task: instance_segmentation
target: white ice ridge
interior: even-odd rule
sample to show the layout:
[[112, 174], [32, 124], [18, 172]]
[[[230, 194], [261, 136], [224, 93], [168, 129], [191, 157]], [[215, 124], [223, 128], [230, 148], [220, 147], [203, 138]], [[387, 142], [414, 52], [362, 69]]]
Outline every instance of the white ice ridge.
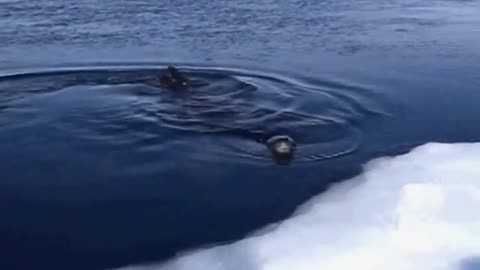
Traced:
[[480, 269], [480, 143], [444, 144], [430, 143], [419, 147], [402, 156], [382, 158], [368, 162], [362, 175], [333, 186], [329, 190], [306, 203], [290, 218], [232, 244], [189, 252], [165, 263], [142, 266], [128, 266], [121, 270], [316, 270], [447, 270], [458, 269], [469, 270]]

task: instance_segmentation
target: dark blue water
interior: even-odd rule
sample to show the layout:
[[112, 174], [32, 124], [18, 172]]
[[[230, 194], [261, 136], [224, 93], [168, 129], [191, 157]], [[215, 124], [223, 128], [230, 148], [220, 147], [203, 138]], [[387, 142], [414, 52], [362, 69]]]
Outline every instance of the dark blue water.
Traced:
[[[480, 1], [373, 0], [213, 1], [200, 0], [154, 1], [150, 0], [84, 1], [45, 0], [29, 1], [1, 0], [0, 5], [0, 229], [0, 269], [102, 269], [164, 260], [191, 248], [236, 240], [262, 226], [288, 217], [296, 207], [334, 183], [357, 174], [365, 162], [379, 156], [399, 154], [426, 142], [470, 142], [479, 140], [480, 68]], [[294, 138], [298, 144], [297, 155], [289, 166], [278, 166], [259, 139], [283, 133]], [[164, 70], [167, 64], [175, 64], [195, 82], [188, 91], [178, 92], [152, 86], [147, 83]]]

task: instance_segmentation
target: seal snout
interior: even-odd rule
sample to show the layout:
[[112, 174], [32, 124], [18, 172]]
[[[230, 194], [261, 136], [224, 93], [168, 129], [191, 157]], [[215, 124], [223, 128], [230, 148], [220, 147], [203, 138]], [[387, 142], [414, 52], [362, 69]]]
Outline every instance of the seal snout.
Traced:
[[277, 143], [274, 145], [274, 151], [278, 153], [279, 154], [288, 154], [293, 151], [292, 146], [292, 145], [286, 142], [282, 141]]

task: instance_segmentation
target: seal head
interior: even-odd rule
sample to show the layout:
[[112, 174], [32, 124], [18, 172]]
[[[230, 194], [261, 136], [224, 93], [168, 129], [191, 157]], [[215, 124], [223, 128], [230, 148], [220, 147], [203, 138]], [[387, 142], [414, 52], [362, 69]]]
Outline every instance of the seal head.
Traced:
[[178, 69], [172, 66], [168, 66], [167, 71], [167, 73], [160, 78], [160, 83], [165, 86], [172, 88], [178, 89], [181, 88], [185, 88], [189, 85], [189, 81], [185, 75], [181, 73]]
[[278, 164], [283, 165], [288, 165], [291, 161], [293, 159], [296, 147], [296, 144], [293, 139], [288, 136], [284, 135], [277, 135], [279, 136], [274, 136], [267, 140], [266, 144], [272, 154], [274, 159]]

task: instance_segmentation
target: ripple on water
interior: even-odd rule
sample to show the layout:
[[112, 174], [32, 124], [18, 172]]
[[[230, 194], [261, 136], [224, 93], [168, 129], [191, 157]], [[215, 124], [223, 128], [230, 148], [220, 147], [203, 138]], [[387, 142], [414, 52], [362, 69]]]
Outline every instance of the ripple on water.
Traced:
[[[373, 110], [346, 86], [337, 83], [317, 81], [313, 84], [275, 75], [249, 72], [241, 70], [196, 68], [183, 69], [193, 81], [192, 87], [185, 91], [175, 91], [155, 87], [149, 84], [160, 70], [151, 68], [124, 69], [80, 70], [63, 70], [7, 75], [0, 77], [0, 128], [3, 135], [8, 136], [19, 130], [59, 134], [68, 138], [72, 146], [76, 145], [83, 148], [94, 147], [110, 147], [119, 151], [129, 151], [133, 153], [159, 151], [175, 148], [176, 152], [206, 161], [220, 160], [256, 162], [272, 160], [270, 154], [262, 142], [274, 135], [285, 134], [295, 139], [298, 145], [296, 161], [308, 161], [331, 158], [348, 154], [356, 150], [360, 143], [361, 134], [357, 126], [361, 119], [371, 114], [383, 112]], [[369, 93], [364, 89], [358, 92]]]

